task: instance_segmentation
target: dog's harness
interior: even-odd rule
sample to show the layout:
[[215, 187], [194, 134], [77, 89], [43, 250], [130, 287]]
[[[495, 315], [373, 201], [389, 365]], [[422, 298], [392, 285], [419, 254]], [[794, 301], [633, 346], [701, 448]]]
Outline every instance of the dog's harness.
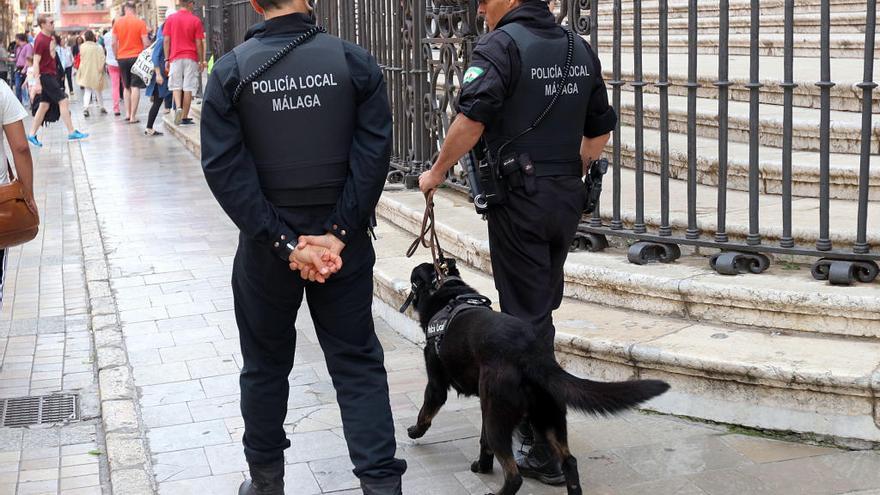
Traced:
[[474, 293], [458, 295], [449, 301], [449, 303], [432, 317], [427, 326], [426, 338], [429, 345], [432, 344], [439, 357], [440, 354], [440, 345], [447, 329], [453, 320], [462, 313], [470, 310], [483, 309], [491, 310], [491, 301], [483, 295]]

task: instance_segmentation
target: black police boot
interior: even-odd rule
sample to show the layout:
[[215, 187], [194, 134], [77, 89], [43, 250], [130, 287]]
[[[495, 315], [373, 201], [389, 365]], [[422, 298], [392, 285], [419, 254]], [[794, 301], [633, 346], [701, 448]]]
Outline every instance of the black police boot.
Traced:
[[513, 437], [514, 456], [517, 462], [522, 462], [529, 452], [534, 443], [534, 434], [528, 419], [524, 418], [515, 429]]
[[402, 495], [402, 484], [401, 477], [395, 476], [384, 478], [373, 478], [362, 476], [360, 482], [364, 495]]
[[261, 465], [249, 463], [249, 468], [251, 479], [244, 481], [240, 486], [238, 495], [284, 495], [284, 462], [282, 458], [281, 460], [269, 464]]
[[548, 444], [544, 441], [536, 439], [534, 444], [528, 452], [522, 457], [517, 457], [517, 464], [520, 474], [525, 477], [536, 479], [542, 483], [555, 486], [565, 484], [566, 480], [559, 461]]

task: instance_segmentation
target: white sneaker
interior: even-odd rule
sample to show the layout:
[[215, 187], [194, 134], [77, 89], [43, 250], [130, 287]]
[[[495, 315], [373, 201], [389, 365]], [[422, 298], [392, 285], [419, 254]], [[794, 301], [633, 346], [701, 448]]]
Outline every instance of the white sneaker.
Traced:
[[182, 121], [182, 117], [183, 113], [181, 108], [179, 108], [175, 110], [174, 117], [174, 124], [176, 125], [180, 125]]

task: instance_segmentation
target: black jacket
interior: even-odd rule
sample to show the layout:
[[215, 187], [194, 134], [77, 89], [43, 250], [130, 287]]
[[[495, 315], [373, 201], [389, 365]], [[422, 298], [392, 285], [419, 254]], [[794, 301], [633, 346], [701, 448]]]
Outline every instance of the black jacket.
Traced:
[[[283, 242], [273, 245], [283, 236], [295, 244], [297, 236], [303, 234], [320, 234], [324, 232], [295, 232], [284, 222], [277, 208], [266, 199], [261, 189], [255, 165], [249, 152], [244, 145], [240, 119], [232, 101], [232, 94], [242, 77], [234, 53], [230, 52], [223, 56], [214, 67], [205, 90], [201, 119], [201, 137], [202, 167], [209, 186], [222, 208], [244, 234], [274, 250], [279, 258], [286, 260], [288, 253]], [[350, 156], [349, 174], [339, 200], [324, 224], [325, 229], [346, 242], [353, 236], [365, 233], [387, 177], [392, 144], [392, 119], [384, 78], [374, 58], [359, 46], [345, 42], [345, 55], [356, 92], [357, 116]], [[303, 14], [291, 14], [258, 24], [249, 31], [247, 37], [283, 37], [292, 39], [315, 25], [312, 18]], [[276, 128], [265, 132], [279, 132]]]
[[[497, 29], [509, 23], [519, 23], [540, 36], [542, 31], [554, 36], [558, 27], [546, 3], [534, 0], [528, 0], [504, 16], [494, 30], [482, 36], [474, 48], [471, 68], [480, 68], [479, 76], [463, 84], [459, 97], [458, 110], [471, 119], [491, 126], [499, 115], [505, 101], [513, 92], [517, 84], [521, 67], [521, 59], [516, 45], [508, 34]], [[583, 40], [597, 70], [593, 76], [599, 79], [594, 86], [584, 125], [584, 137], [598, 137], [614, 130], [617, 120], [616, 114], [608, 102], [607, 91], [601, 75], [601, 63], [587, 42]]]

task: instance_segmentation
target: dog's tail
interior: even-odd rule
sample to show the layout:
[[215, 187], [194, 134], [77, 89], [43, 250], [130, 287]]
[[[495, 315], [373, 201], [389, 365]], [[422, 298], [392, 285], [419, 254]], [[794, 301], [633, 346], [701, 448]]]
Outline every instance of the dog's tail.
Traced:
[[639, 380], [619, 382], [600, 382], [579, 378], [565, 371], [555, 361], [550, 360], [540, 363], [534, 363], [525, 366], [525, 374], [529, 380], [543, 388], [558, 401], [583, 412], [594, 414], [608, 415], [630, 409], [652, 398], [663, 394], [670, 388], [667, 383], [659, 380]]

